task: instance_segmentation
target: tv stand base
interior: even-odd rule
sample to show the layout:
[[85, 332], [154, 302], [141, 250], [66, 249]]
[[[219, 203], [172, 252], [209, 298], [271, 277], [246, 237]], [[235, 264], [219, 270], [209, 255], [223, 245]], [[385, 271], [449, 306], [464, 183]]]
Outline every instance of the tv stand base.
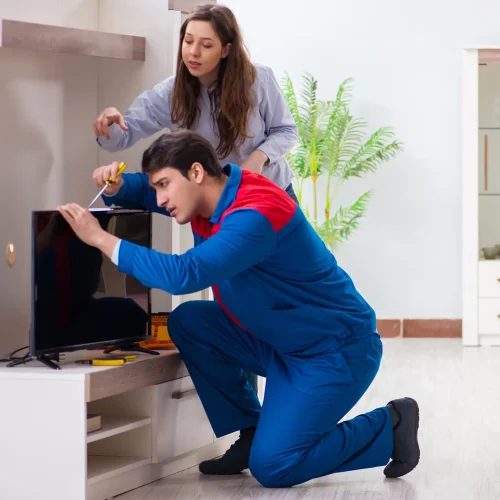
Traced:
[[111, 347], [103, 351], [106, 355], [117, 350], [124, 352], [130, 351], [133, 352], [139, 352], [147, 354], [156, 355], [160, 355], [160, 353], [156, 351], [144, 348], [135, 343], [131, 343], [133, 344], [128, 344], [118, 345]]
[[[57, 370], [61, 370], [60, 366], [55, 363], [50, 357], [49, 355], [40, 355], [36, 356], [29, 355], [25, 356], [25, 357], [11, 361], [6, 367], [12, 367], [27, 363], [33, 361], [38, 361], [42, 363], [48, 367]], [[58, 356], [52, 356], [56, 361], [60, 361]]]

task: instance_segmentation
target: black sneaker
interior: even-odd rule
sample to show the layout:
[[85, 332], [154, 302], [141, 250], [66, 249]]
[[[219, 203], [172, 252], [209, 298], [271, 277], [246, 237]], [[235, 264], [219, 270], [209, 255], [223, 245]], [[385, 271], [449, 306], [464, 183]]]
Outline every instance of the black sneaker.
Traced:
[[224, 455], [218, 458], [199, 463], [199, 471], [204, 474], [217, 475], [227, 475], [238, 474], [249, 467], [249, 462], [250, 452], [256, 428], [249, 428], [240, 432], [240, 436]]
[[417, 437], [419, 425], [419, 408], [417, 402], [409, 397], [390, 401], [387, 405], [391, 410], [395, 410], [399, 419], [393, 429], [393, 441], [394, 439], [392, 458], [391, 462], [385, 467], [384, 474], [390, 478], [395, 478], [403, 476], [413, 470], [419, 462], [420, 458], [420, 451]]

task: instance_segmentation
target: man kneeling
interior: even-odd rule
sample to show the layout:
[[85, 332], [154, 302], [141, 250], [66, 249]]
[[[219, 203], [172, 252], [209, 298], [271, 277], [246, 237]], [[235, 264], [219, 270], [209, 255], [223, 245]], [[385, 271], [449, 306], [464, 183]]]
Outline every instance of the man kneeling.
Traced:
[[[349, 421], [339, 422], [361, 398], [378, 372], [382, 355], [382, 344], [376, 329], [375, 314], [293, 201], [281, 188], [259, 175], [230, 164], [221, 169], [215, 151], [207, 141], [192, 131], [180, 130], [161, 136], [143, 153], [142, 173], [124, 174], [107, 192], [106, 203], [155, 211], [174, 217], [180, 224], [191, 223], [196, 247], [181, 255], [166, 255], [119, 239], [103, 230], [89, 211], [72, 203], [58, 208], [78, 236], [86, 243], [98, 248], [116, 263], [121, 271], [130, 274], [149, 287], [162, 289], [172, 294], [189, 294], [212, 286], [216, 301], [190, 301], [176, 308], [169, 317], [169, 334], [182, 355], [217, 437], [240, 430], [240, 437], [223, 457], [200, 463], [200, 471], [206, 474], [235, 474], [249, 468], [254, 477], [265, 487], [287, 487], [336, 472], [383, 466], [386, 477], [399, 477], [411, 471], [419, 461], [418, 431], [419, 413], [417, 402], [410, 398], [398, 399]], [[265, 399], [262, 407], [241, 368], [266, 377]], [[99, 185], [116, 173], [117, 163], [97, 170], [93, 176]]]

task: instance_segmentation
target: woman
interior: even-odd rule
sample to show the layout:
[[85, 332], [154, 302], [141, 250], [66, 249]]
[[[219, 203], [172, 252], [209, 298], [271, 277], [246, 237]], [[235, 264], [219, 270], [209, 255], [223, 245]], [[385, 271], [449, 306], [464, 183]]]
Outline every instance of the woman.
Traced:
[[[163, 129], [188, 128], [198, 132], [214, 146], [222, 165], [232, 163], [265, 176], [284, 189], [294, 201], [298, 202], [291, 183], [293, 174], [284, 156], [298, 141], [297, 128], [272, 70], [264, 66], [252, 64], [245, 48], [239, 26], [231, 9], [217, 5], [202, 5], [195, 8], [182, 25], [180, 32], [176, 74], [138, 96], [124, 116], [115, 108], [107, 108], [99, 115], [94, 123], [94, 131], [98, 142], [106, 151], [114, 152], [123, 150]], [[247, 373], [251, 385], [257, 393], [257, 376]]]
[[188, 128], [198, 132], [212, 143], [218, 154], [221, 164], [234, 163], [245, 169], [260, 173], [284, 189], [297, 202], [291, 183], [293, 174], [284, 157], [297, 143], [297, 128], [272, 70], [264, 66], [252, 64], [246, 51], [238, 24], [230, 9], [217, 5], [200, 5], [192, 12], [181, 27], [177, 66], [177, 74], [138, 96], [124, 116], [115, 108], [107, 108], [99, 115], [94, 123], [94, 131], [99, 144], [108, 151], [114, 152], [129, 148], [142, 138], [148, 137], [161, 129]]

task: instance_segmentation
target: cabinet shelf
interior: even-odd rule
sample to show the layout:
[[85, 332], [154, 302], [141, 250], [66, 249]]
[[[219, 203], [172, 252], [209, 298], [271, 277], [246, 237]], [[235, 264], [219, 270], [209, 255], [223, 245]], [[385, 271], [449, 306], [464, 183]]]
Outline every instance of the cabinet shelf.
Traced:
[[87, 470], [87, 484], [91, 485], [133, 470], [151, 463], [151, 458], [135, 457], [104, 456], [88, 455]]
[[496, 196], [500, 196], [500, 193], [479, 193], [480, 198], [481, 197], [486, 196], [486, 197], [491, 196], [495, 197]]
[[478, 130], [500, 130], [500, 127], [479, 127]]
[[140, 61], [145, 61], [145, 37], [116, 34], [72, 28], [2, 19], [0, 23], [0, 47], [15, 49], [32, 50], [98, 57]]
[[126, 432], [151, 424], [151, 418], [147, 417], [146, 418], [140, 417], [120, 417], [102, 416], [102, 429], [88, 434], [87, 437], [87, 443], [91, 443], [100, 440]]

